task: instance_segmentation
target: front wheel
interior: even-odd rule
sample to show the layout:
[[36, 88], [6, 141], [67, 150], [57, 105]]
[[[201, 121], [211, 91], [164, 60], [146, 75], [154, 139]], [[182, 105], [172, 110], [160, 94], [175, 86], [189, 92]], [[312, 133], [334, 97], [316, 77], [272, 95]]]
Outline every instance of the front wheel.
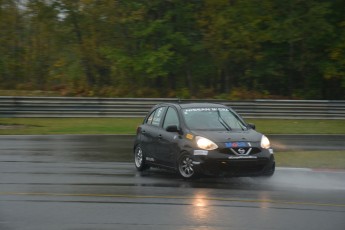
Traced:
[[177, 167], [178, 165], [178, 171], [181, 177], [185, 179], [188, 179], [195, 178], [197, 175], [193, 161], [189, 154], [185, 153], [179, 158], [178, 162]]
[[140, 146], [137, 146], [135, 149], [134, 154], [134, 158], [135, 166], [138, 171], [144, 171], [144, 170], [149, 168], [149, 167], [145, 162], [145, 157], [143, 152]]

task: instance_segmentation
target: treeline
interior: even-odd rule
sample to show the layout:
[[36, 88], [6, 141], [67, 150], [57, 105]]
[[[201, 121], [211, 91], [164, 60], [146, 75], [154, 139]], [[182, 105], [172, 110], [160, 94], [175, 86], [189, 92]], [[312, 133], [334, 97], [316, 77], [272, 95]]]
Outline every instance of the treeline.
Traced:
[[339, 0], [84, 0], [0, 0], [0, 89], [58, 91], [63, 95], [134, 97], [190, 97], [239, 99], [250, 98], [345, 99], [345, 0]]

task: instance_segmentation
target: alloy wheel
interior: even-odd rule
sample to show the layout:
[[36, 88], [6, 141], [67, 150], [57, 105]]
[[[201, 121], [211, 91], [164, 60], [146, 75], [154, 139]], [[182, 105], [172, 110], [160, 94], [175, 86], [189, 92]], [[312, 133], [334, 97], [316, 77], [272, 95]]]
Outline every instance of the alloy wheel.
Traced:
[[141, 168], [142, 167], [143, 159], [143, 153], [140, 147], [137, 147], [135, 153], [135, 164], [137, 168]]
[[179, 172], [182, 177], [187, 178], [191, 178], [194, 174], [195, 173], [193, 167], [194, 166], [193, 161], [188, 155], [183, 155], [179, 162]]

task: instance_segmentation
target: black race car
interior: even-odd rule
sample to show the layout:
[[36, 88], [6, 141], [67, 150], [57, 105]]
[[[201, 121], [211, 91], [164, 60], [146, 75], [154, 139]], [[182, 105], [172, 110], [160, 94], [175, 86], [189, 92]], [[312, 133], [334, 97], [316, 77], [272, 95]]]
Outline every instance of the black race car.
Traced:
[[275, 161], [272, 148], [267, 137], [262, 134], [257, 132], [253, 124], [248, 124], [234, 111], [230, 108], [224, 105], [209, 103], [163, 103], [153, 107], [137, 130], [137, 133], [134, 145], [134, 159], [137, 170], [142, 171], [147, 169], [151, 166], [156, 167], [161, 167], [176, 170], [182, 177], [187, 179], [202, 175], [243, 176], [273, 176], [275, 169]]

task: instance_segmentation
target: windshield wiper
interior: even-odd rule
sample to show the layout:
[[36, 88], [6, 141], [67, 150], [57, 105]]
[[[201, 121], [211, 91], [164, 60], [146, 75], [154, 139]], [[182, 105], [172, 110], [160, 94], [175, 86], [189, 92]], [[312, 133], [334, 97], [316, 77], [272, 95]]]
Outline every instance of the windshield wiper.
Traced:
[[218, 120], [224, 127], [227, 131], [233, 130], [232, 129], [223, 119], [220, 114], [219, 110], [217, 110], [218, 116]]

